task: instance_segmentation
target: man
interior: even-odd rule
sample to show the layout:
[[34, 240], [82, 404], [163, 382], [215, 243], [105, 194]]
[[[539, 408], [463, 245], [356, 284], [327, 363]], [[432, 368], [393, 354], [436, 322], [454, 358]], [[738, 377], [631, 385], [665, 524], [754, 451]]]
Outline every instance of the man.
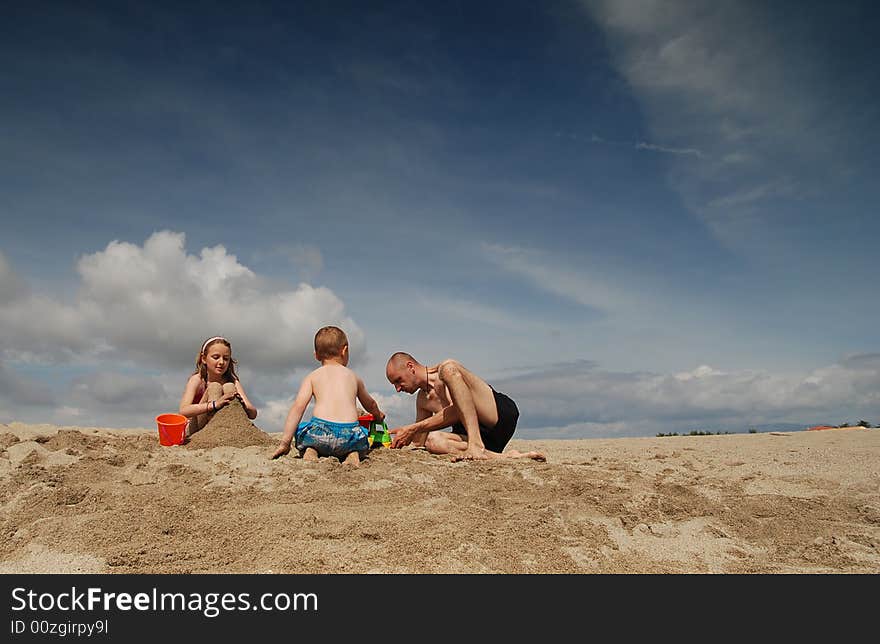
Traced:
[[[391, 448], [399, 448], [412, 443], [435, 454], [452, 454], [455, 460], [486, 460], [492, 458], [528, 458], [545, 461], [544, 455], [539, 452], [502, 451], [513, 435], [519, 414], [516, 404], [505, 394], [498, 392], [455, 359], [447, 359], [433, 366], [423, 365], [407, 352], [397, 352], [389, 358], [386, 368], [386, 376], [396, 390], [412, 394], [417, 391], [415, 423], [389, 430], [394, 437]], [[452, 432], [438, 431], [451, 426]]]

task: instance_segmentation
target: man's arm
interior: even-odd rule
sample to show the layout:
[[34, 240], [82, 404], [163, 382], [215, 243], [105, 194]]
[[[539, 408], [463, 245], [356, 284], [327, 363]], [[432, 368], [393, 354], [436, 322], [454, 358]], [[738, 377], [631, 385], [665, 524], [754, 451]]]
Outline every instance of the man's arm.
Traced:
[[[420, 390], [416, 397], [416, 423], [426, 419], [433, 415], [433, 411], [427, 407], [427, 396], [424, 391]], [[416, 433], [411, 435], [408, 442], [419, 447], [423, 447], [428, 435], [426, 433], [420, 434]], [[394, 440], [394, 436], [397, 430], [389, 430], [389, 433], [392, 434], [392, 447], [395, 447]], [[399, 447], [408, 443], [401, 441]]]
[[444, 408], [440, 411], [409, 426], [413, 428], [414, 433], [425, 433], [449, 427], [459, 421], [459, 414], [454, 406], [451, 405]]
[[416, 398], [416, 423], [432, 416], [434, 412], [427, 407], [427, 396], [424, 391], [420, 390]]
[[424, 434], [451, 426], [459, 421], [459, 415], [454, 406], [450, 405], [435, 413], [422, 406], [419, 406], [417, 400], [417, 419], [415, 423], [390, 430], [389, 431], [394, 437], [391, 448], [401, 447], [407, 445], [413, 441], [417, 435]]

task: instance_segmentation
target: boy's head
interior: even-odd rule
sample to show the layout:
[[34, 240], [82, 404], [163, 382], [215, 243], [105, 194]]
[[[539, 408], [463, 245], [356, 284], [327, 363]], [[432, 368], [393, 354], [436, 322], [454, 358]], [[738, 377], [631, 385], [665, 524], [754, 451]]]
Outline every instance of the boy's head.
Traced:
[[348, 354], [348, 341], [345, 333], [339, 328], [335, 326], [325, 326], [317, 331], [314, 340], [315, 356], [318, 361], [322, 361], [335, 358], [347, 362]]

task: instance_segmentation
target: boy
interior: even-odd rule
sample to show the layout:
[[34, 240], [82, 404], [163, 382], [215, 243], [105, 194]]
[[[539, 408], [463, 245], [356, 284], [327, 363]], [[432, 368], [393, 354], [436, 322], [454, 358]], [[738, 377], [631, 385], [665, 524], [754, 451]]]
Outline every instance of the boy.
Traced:
[[[347, 367], [349, 359], [349, 346], [345, 333], [336, 326], [325, 326], [318, 330], [314, 338], [315, 358], [323, 364], [305, 377], [287, 417], [283, 434], [279, 445], [270, 458], [274, 459], [289, 452], [292, 440], [304, 460], [314, 462], [321, 456], [335, 456], [346, 464], [356, 466], [360, 465], [360, 456], [369, 451], [368, 431], [358, 423], [357, 401], [380, 422], [384, 421], [385, 415], [367, 391], [361, 378]], [[312, 419], [299, 423], [313, 396], [315, 400]]]

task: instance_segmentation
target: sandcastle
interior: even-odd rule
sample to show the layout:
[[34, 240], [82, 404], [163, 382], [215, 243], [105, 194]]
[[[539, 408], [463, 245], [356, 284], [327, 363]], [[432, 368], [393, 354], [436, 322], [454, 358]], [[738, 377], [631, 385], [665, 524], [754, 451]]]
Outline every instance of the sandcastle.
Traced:
[[238, 400], [234, 401], [217, 411], [205, 427], [191, 436], [184, 446], [191, 448], [207, 449], [222, 446], [241, 447], [256, 446], [272, 446], [278, 442], [268, 434], [259, 429], [247, 416], [244, 406]]

